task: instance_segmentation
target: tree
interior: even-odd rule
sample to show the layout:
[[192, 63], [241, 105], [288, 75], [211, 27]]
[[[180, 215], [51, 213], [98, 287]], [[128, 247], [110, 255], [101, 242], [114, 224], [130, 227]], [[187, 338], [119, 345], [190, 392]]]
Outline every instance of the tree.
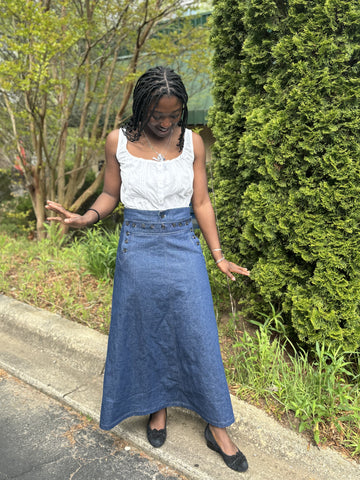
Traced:
[[[38, 237], [44, 236], [45, 204], [47, 198], [56, 199], [72, 211], [77, 211], [97, 189], [102, 182], [104, 166], [98, 172], [93, 183], [79, 196], [89, 169], [96, 169], [102, 156], [104, 140], [110, 128], [117, 127], [128, 113], [128, 105], [135, 80], [145, 67], [158, 62], [160, 58], [168, 63], [174, 57], [184, 54], [194, 62], [193, 74], [207, 68], [206, 48], [200, 49], [197, 43], [201, 37], [201, 29], [192, 27], [191, 22], [183, 21], [181, 33], [174, 28], [167, 38], [160, 34], [167, 22], [185, 13], [181, 0], [56, 0], [0, 0], [0, 22], [3, 33], [0, 40], [0, 104], [7, 112], [11, 127], [6, 129], [7, 136], [11, 133], [16, 152], [12, 156], [20, 163], [36, 216]], [[153, 56], [153, 52], [158, 52], [158, 57]]]
[[[360, 347], [360, 237], [359, 233], [360, 191], [359, 137], [360, 131], [359, 31], [360, 7], [358, 3], [344, 0], [254, 0], [247, 2], [216, 2], [214, 22], [230, 9], [240, 26], [239, 49], [229, 53], [224, 70], [235, 72], [225, 77], [217, 64], [228, 37], [237, 33], [213, 27], [212, 36], [215, 53], [215, 107], [211, 116], [217, 141], [216, 150], [215, 181], [220, 222], [233, 227], [224, 238], [225, 247], [236, 253], [252, 272], [252, 282], [240, 286], [237, 292], [249, 316], [265, 312], [270, 301], [277, 308], [302, 342], [312, 345], [318, 342], [354, 349]], [[231, 85], [228, 91], [226, 81]]]

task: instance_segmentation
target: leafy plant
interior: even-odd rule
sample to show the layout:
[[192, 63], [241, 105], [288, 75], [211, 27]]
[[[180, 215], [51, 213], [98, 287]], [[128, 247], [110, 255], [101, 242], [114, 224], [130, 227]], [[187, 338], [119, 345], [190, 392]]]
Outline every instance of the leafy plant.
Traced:
[[110, 319], [112, 284], [110, 280], [97, 280], [85, 270], [85, 245], [79, 240], [73, 240], [59, 248], [48, 239], [37, 242], [30, 241], [25, 237], [19, 235], [16, 239], [8, 235], [0, 234], [0, 293], [17, 298], [21, 301], [58, 313], [70, 319], [97, 329], [103, 332], [107, 332]]
[[278, 385], [279, 373], [279, 367], [286, 352], [286, 343], [282, 343], [279, 338], [272, 339], [272, 336], [275, 331], [272, 326], [273, 320], [271, 317], [267, 317], [264, 324], [258, 324], [259, 328], [252, 335], [246, 331], [239, 337], [237, 342], [233, 345], [234, 353], [229, 362], [233, 367], [233, 381], [241, 386], [239, 390], [243, 392], [251, 391], [253, 397], [265, 396], [274, 390], [274, 387]]
[[13, 235], [21, 235], [25, 234], [32, 235], [35, 229], [35, 217], [32, 208], [30, 199], [28, 195], [25, 196], [13, 197], [9, 199], [5, 200], [0, 203], [0, 232], [6, 232]]
[[66, 244], [69, 240], [71, 238], [71, 234], [64, 235], [63, 228], [62, 230], [62, 226], [63, 225], [53, 222], [49, 224], [43, 224], [46, 232], [46, 239], [43, 239], [41, 242], [46, 245], [46, 244], [51, 246], [56, 249], [60, 248]]
[[316, 344], [314, 361], [310, 364], [308, 354], [303, 351], [291, 358], [292, 368], [288, 372], [286, 388], [282, 390], [282, 396], [279, 400], [286, 403], [288, 409], [292, 410], [300, 421], [299, 430], [312, 429], [316, 444], [321, 442], [319, 425], [326, 422], [331, 423], [340, 431], [342, 430], [342, 420], [347, 416], [360, 419], [360, 405], [353, 402], [352, 390], [355, 393], [357, 389], [351, 381], [353, 376], [349, 368], [350, 362], [345, 359], [345, 355], [339, 349], [332, 351], [323, 345]]
[[283, 333], [284, 329], [279, 315], [273, 311], [273, 315], [267, 316], [263, 323], [255, 322], [259, 328], [252, 334], [245, 330], [234, 345], [227, 366], [227, 372], [230, 383], [238, 386], [238, 395], [256, 400], [260, 398], [271, 399], [286, 412], [292, 412], [299, 421], [299, 431], [311, 431], [316, 444], [321, 443], [322, 432], [331, 427], [338, 431], [339, 436], [347, 439], [346, 443], [355, 456], [359, 451], [360, 433], [359, 425], [360, 419], [360, 392], [357, 379], [360, 372], [352, 356], [343, 352], [340, 348], [332, 349], [324, 344], [317, 343], [312, 354], [302, 349], [298, 351]]
[[283, 323], [294, 329], [301, 344], [313, 347], [317, 344], [352, 351], [360, 348], [360, 213], [360, 170], [359, 165], [360, 107], [359, 96], [360, 48], [360, 30], [354, 26], [360, 22], [360, 3], [347, 0], [298, 0], [280, 1], [266, 0], [242, 2], [235, 0], [215, 0], [211, 34], [214, 51], [214, 92], [215, 104], [210, 114], [210, 122], [216, 139], [213, 170], [219, 224], [224, 249], [233, 253], [240, 262], [251, 269], [251, 283], [237, 282], [234, 288], [244, 313], [249, 318], [259, 318], [259, 312], [266, 315], [269, 302], [282, 311]]
[[114, 231], [108, 231], [98, 227], [99, 228], [88, 229], [85, 234], [84, 242], [85, 250], [85, 258], [88, 271], [97, 278], [102, 279], [106, 279], [113, 278], [115, 270], [116, 256], [120, 232], [120, 228], [118, 225]]

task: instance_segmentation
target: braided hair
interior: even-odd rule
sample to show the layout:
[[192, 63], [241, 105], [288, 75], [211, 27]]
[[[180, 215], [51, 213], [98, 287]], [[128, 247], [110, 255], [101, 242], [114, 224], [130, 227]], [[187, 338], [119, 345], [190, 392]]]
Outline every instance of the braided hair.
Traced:
[[187, 125], [188, 111], [187, 106], [188, 96], [184, 85], [179, 75], [173, 70], [167, 67], [158, 66], [149, 69], [139, 78], [134, 88], [133, 97], [132, 116], [122, 127], [128, 140], [133, 142], [138, 140], [147, 124], [159, 101], [164, 96], [176, 96], [182, 103], [182, 111], [181, 118], [178, 124], [181, 128], [181, 131], [177, 145], [182, 152], [184, 141], [184, 133]]

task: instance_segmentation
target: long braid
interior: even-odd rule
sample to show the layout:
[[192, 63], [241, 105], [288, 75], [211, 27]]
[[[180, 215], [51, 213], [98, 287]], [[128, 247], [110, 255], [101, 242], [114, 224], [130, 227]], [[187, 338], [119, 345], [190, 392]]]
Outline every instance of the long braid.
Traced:
[[146, 71], [138, 80], [135, 86], [133, 94], [133, 99], [132, 116], [122, 127], [128, 140], [133, 142], [139, 139], [159, 101], [164, 96], [176, 96], [182, 102], [183, 110], [179, 124], [181, 131], [177, 145], [181, 152], [184, 145], [184, 135], [187, 124], [188, 116], [188, 111], [187, 106], [188, 96], [184, 85], [179, 75], [171, 69], [167, 67], [157, 66]]

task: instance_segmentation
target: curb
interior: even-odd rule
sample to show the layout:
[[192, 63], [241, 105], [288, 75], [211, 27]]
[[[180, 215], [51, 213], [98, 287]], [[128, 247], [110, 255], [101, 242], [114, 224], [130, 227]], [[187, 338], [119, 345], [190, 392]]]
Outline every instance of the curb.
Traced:
[[35, 342], [38, 346], [50, 349], [66, 357], [85, 371], [95, 372], [101, 374], [103, 372], [107, 346], [107, 336], [62, 317], [59, 315], [25, 304], [13, 299], [0, 295], [0, 321], [1, 329], [9, 334], [13, 334], [15, 331], [23, 338], [30, 342]]

